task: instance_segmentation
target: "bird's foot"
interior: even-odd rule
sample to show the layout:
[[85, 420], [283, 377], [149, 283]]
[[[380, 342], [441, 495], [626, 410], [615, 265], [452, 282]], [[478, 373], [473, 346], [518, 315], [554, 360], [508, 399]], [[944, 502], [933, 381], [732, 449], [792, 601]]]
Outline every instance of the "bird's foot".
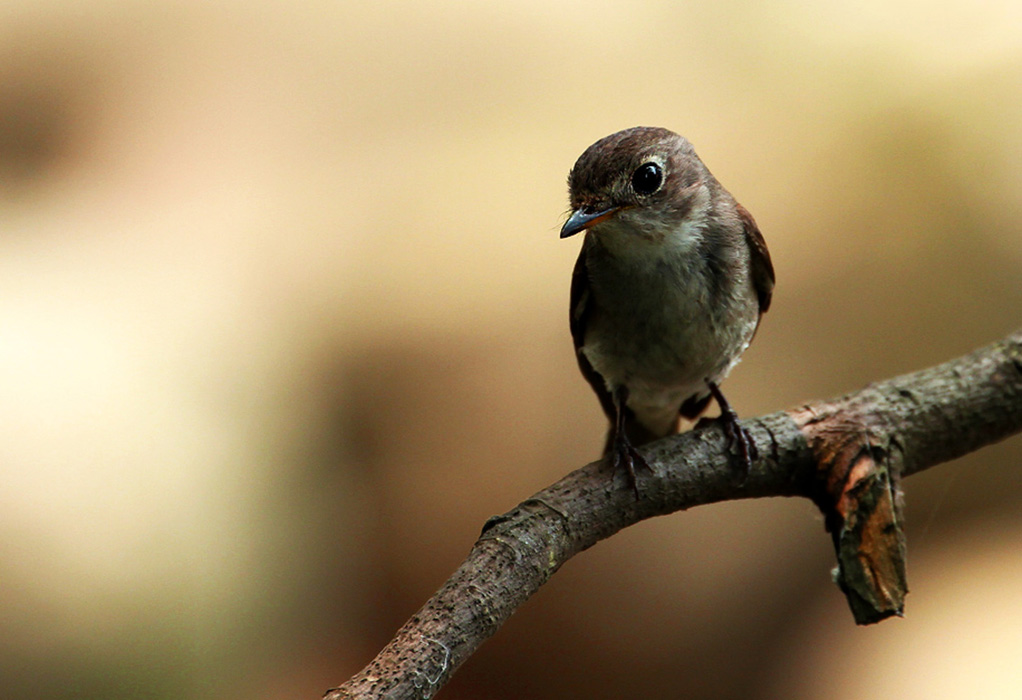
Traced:
[[758, 451], [755, 444], [747, 430], [740, 423], [736, 412], [732, 409], [714, 382], [707, 383], [721, 411], [720, 416], [711, 420], [721, 422], [727, 441], [727, 448], [729, 452], [737, 451], [738, 462], [735, 466], [739, 483], [744, 483], [751, 469], [753, 460], [758, 459]]
[[609, 454], [612, 465], [616, 471], [624, 467], [629, 484], [633, 490], [637, 500], [639, 497], [639, 493], [636, 469], [644, 469], [652, 472], [652, 469], [641, 454], [635, 449], [623, 431], [618, 433], [613, 442], [613, 446]]
[[720, 423], [724, 431], [729, 453], [733, 454], [737, 453], [738, 460], [732, 462], [738, 482], [743, 483], [747, 477], [754, 460], [758, 458], [758, 449], [748, 432], [738, 421], [737, 415], [733, 412], [722, 412], [720, 416], [700, 419], [694, 428], [699, 429], [713, 423]]
[[736, 414], [732, 412], [721, 416], [724, 423], [724, 428], [728, 441], [729, 452], [736, 449], [739, 457], [736, 471], [740, 483], [745, 481], [751, 469], [753, 460], [758, 459], [758, 451], [755, 444], [747, 430], [739, 423]]

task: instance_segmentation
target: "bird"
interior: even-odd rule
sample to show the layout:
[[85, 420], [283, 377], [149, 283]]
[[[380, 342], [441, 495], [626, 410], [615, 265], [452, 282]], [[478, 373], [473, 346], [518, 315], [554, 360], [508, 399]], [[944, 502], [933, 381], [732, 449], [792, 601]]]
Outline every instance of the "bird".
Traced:
[[639, 497], [636, 467], [650, 468], [635, 448], [679, 431], [681, 417], [694, 422], [714, 399], [717, 404], [730, 451], [737, 449], [738, 470], [744, 480], [756, 455], [755, 446], [719, 387], [749, 345], [772, 298], [775, 276], [767, 245], [753, 217], [712, 175], [686, 138], [661, 127], [633, 127], [607, 136], [590, 145], [575, 162], [568, 176], [570, 214], [559, 232], [562, 239], [586, 232], [571, 278], [569, 324], [580, 371], [596, 393], [610, 424], [603, 452], [617, 470], [624, 466], [629, 483]]

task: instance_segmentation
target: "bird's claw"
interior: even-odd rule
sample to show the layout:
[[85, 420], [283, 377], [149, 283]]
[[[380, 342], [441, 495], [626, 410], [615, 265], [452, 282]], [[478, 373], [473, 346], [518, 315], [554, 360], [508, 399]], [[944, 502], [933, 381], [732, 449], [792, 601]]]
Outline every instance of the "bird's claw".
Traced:
[[729, 452], [737, 449], [739, 460], [736, 471], [740, 483], [745, 481], [751, 469], [753, 460], [758, 459], [758, 451], [755, 444], [747, 430], [739, 423], [736, 415], [732, 412], [721, 416], [726, 437], [728, 441], [728, 448]]
[[652, 469], [641, 454], [634, 448], [623, 433], [619, 433], [615, 439], [613, 448], [610, 454], [612, 465], [616, 471], [624, 466], [629, 484], [633, 490], [637, 499], [640, 497], [636, 472], [637, 468], [645, 469], [652, 472]]
[[736, 450], [740, 461], [736, 466], [736, 474], [740, 483], [744, 483], [751, 469], [753, 460], [758, 459], [758, 451], [755, 444], [747, 430], [740, 424], [736, 412], [731, 408], [718, 387], [714, 382], [707, 382], [709, 388], [721, 411], [720, 416], [712, 420], [721, 421], [727, 440], [727, 448], [729, 452]]
[[746, 479], [752, 466], [752, 462], [758, 458], [758, 450], [747, 430], [739, 423], [736, 414], [732, 413], [723, 413], [719, 416], [700, 419], [694, 429], [700, 429], [714, 423], [720, 423], [725, 435], [727, 451], [731, 454], [737, 453], [738, 461], [732, 463], [739, 483], [743, 483]]

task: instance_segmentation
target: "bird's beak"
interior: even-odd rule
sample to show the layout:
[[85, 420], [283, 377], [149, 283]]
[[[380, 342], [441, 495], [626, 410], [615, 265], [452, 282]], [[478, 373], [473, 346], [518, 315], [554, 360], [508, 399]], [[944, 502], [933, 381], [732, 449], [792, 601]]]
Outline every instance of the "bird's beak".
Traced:
[[560, 238], [566, 238], [576, 234], [610, 218], [620, 210], [621, 206], [615, 206], [604, 210], [598, 211], [592, 211], [586, 207], [580, 208], [573, 212], [562, 228], [560, 234]]

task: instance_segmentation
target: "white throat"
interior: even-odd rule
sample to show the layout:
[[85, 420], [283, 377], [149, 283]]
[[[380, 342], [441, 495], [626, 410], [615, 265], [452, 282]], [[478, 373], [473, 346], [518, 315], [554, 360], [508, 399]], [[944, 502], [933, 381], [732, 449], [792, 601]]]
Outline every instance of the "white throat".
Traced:
[[599, 240], [600, 244], [616, 257], [623, 259], [645, 258], [652, 259], [683, 256], [693, 253], [702, 241], [709, 220], [710, 196], [708, 188], [701, 187], [695, 195], [687, 216], [682, 221], [673, 221], [636, 207], [624, 210], [592, 232]]

